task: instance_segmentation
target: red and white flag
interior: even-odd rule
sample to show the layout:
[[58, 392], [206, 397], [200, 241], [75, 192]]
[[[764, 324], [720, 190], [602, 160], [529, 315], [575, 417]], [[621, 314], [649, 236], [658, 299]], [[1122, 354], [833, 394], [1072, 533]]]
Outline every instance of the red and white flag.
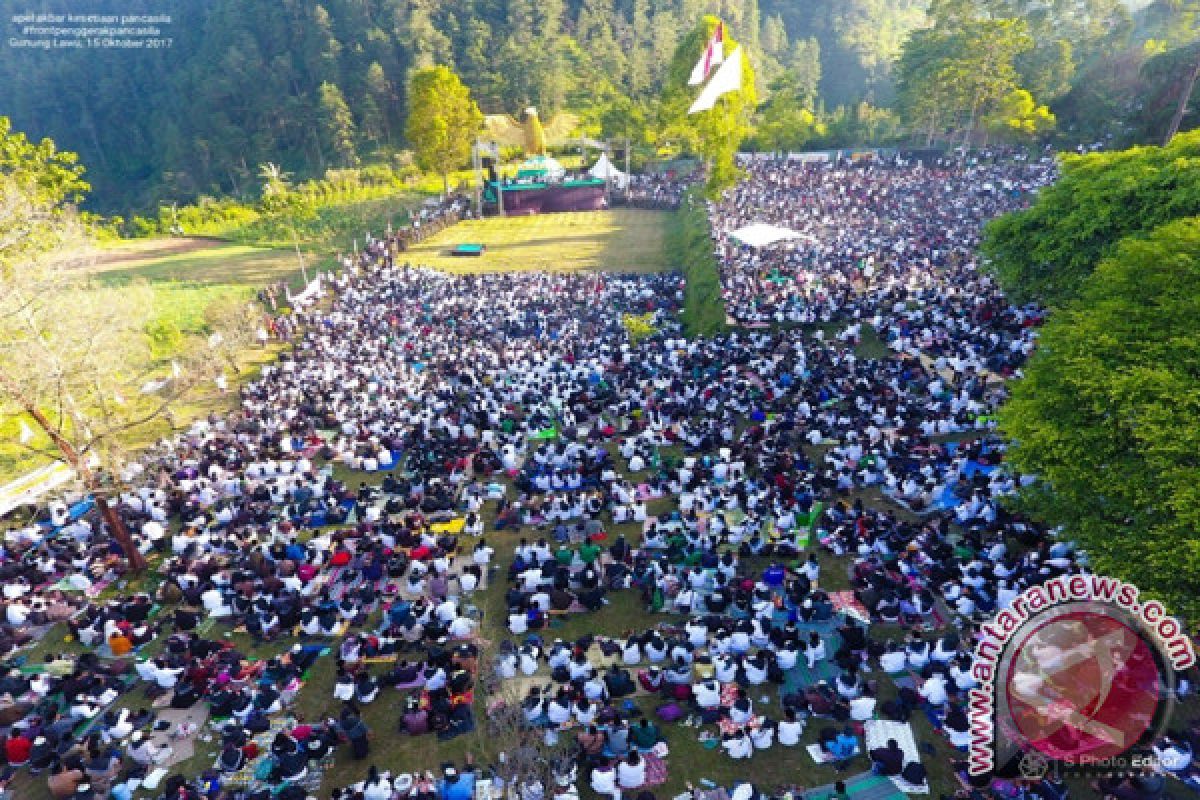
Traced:
[[739, 46], [721, 66], [713, 77], [703, 89], [688, 111], [688, 115], [709, 110], [713, 108], [718, 98], [727, 93], [738, 91], [742, 88], [743, 75], [742, 71], [743, 49]]
[[719, 23], [707, 45], [704, 53], [693, 69], [689, 81], [689, 85], [699, 85], [707, 79], [712, 69], [722, 63], [724, 58], [723, 51], [724, 44], [723, 29], [723, 23]]

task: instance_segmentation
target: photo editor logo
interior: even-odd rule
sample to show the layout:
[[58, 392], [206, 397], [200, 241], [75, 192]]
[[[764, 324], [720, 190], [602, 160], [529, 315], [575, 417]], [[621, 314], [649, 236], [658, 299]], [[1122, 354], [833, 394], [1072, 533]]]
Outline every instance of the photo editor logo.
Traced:
[[968, 773], [979, 776], [995, 773], [1042, 777], [1053, 767], [1080, 772], [1130, 772], [1153, 766], [1149, 746], [1164, 731], [1175, 702], [1176, 675], [1196, 663], [1194, 648], [1182, 625], [1156, 601], [1140, 602], [1138, 588], [1116, 579], [1097, 575], [1061, 576], [1021, 593], [1009, 607], [983, 626], [972, 670], [980, 685], [969, 692], [970, 738]]

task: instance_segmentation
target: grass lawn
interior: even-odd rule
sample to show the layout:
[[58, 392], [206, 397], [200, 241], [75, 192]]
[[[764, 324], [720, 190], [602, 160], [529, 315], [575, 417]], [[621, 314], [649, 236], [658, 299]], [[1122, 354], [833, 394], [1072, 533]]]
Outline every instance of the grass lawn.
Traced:
[[[648, 272], [668, 270], [676, 266], [668, 259], [664, 236], [668, 215], [661, 212], [620, 209], [608, 211], [580, 212], [464, 221], [432, 237], [409, 251], [405, 256], [408, 261], [456, 272], [486, 272], [520, 270], [566, 271], [593, 270], [628, 272]], [[479, 258], [450, 256], [449, 251], [459, 243], [480, 243], [486, 246], [486, 253]]]
[[[99, 284], [112, 285], [142, 279], [152, 283], [175, 282], [213, 286], [239, 286], [247, 289], [259, 287], [282, 280], [298, 286], [303, 283], [297, 256], [293, 250], [258, 247], [201, 238], [135, 240], [101, 248], [94, 263], [87, 270]], [[305, 253], [305, 263], [311, 277], [319, 262], [313, 255]], [[325, 258], [323, 266], [328, 268], [332, 262]]]

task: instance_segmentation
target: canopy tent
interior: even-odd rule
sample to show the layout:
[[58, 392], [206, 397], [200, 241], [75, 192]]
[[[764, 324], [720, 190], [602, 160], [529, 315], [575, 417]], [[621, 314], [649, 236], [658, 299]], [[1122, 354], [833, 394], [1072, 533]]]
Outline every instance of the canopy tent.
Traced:
[[602, 154], [593, 167], [590, 169], [589, 174], [596, 178], [611, 182], [620, 189], [624, 189], [628, 181], [628, 176], [615, 167], [609, 159], [607, 154]]
[[743, 244], [755, 248], [761, 248], [768, 247], [782, 241], [793, 240], [804, 240], [810, 242], [816, 242], [815, 238], [807, 234], [778, 226], [764, 223], [754, 223], [732, 231], [729, 235]]
[[530, 158], [521, 164], [518, 169], [517, 178], [542, 180], [562, 177], [566, 171], [557, 160], [551, 157], [539, 155]]

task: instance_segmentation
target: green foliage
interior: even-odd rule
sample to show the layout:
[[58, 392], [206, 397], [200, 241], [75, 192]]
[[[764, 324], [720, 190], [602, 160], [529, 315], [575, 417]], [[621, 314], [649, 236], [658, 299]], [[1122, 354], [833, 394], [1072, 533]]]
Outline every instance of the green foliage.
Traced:
[[927, 0], [762, 0], [763, 15], [767, 19], [777, 15], [782, 21], [793, 45], [792, 58], [784, 67], [790, 69], [801, 69], [802, 63], [818, 66], [820, 98], [831, 108], [841, 105], [850, 106], [865, 98], [879, 104], [892, 97], [893, 65], [908, 34], [925, 23]]
[[150, 343], [151, 354], [156, 358], [167, 357], [180, 349], [183, 343], [184, 335], [174, 320], [163, 318], [154, 318], [145, 325], [145, 331]]
[[[1141, 66], [1135, 91], [1137, 102], [1137, 113], [1125, 116], [1135, 127], [1131, 133], [1135, 140], [1161, 142], [1180, 101], [1182, 95], [1187, 89], [1189, 75], [1200, 54], [1200, 41], [1171, 49], [1166, 49], [1149, 56]], [[1200, 119], [1192, 112], [1185, 115], [1182, 121], [1181, 130], [1190, 130], [1200, 125]], [[1188, 106], [1194, 109], [1195, 85]]]
[[1173, 221], [1141, 237], [1124, 239], [1085, 283], [1075, 302], [1052, 315], [1042, 331], [1038, 350], [1000, 415], [1001, 428], [1016, 442], [1010, 457], [1020, 469], [1037, 475], [1044, 481], [1024, 494], [1022, 504], [1084, 547], [1098, 572], [1116, 574], [1163, 599], [1194, 622], [1200, 619], [1200, 489], [1196, 481], [1200, 434], [1195, 421], [1200, 412], [1200, 258], [1200, 217]]
[[901, 120], [895, 112], [889, 109], [875, 107], [864, 101], [851, 108], [841, 106], [818, 116], [819, 133], [812, 145], [818, 147], [850, 147], [876, 144], [881, 145], [896, 141], [902, 133]]
[[66, 205], [80, 202], [91, 187], [83, 178], [84, 167], [78, 163], [78, 155], [73, 152], [60, 151], [52, 140], [45, 138], [36, 143], [30, 141], [24, 133], [13, 131], [10, 119], [0, 115], [0, 174], [11, 181], [35, 203], [43, 208], [56, 212]]
[[[136, 59], [96, 59], [89, 51], [0, 48], [0, 106], [21, 129], [49, 136], [88, 165], [91, 210], [130, 216], [173, 203], [190, 204], [200, 197], [230, 195], [245, 202], [256, 196], [255, 164], [270, 161], [295, 174], [297, 182], [320, 177], [330, 167], [390, 156], [404, 139], [408, 75], [440, 63], [458, 73], [486, 113], [515, 113], [532, 104], [549, 116], [562, 108], [587, 116], [619, 95], [644, 112], [655, 105], [669, 81], [669, 58], [700, 13], [719, 13], [742, 41], [764, 87], [786, 74], [792, 76], [807, 109], [854, 107], [864, 100], [876, 108], [895, 107], [894, 64], [909, 33], [926, 27], [929, 0], [539, 0], [328, 0], [322, 3], [270, 0], [210, 0], [173, 9], [171, 50], [143, 53]], [[1109, 92], [1116, 71], [1124, 74], [1129, 53], [1151, 38], [1165, 53], [1194, 39], [1192, 0], [1159, 0], [1131, 20], [1117, 0], [971, 0], [961, 6], [989, 18], [1025, 18], [1035, 46], [1015, 59], [1019, 85], [1053, 108], [1071, 138], [1115, 131], [1138, 114], [1123, 94]], [[156, 9], [154, 0], [96, 0], [97, 10], [129, 14]], [[656, 125], [634, 121], [631, 138], [657, 143]], [[1067, 98], [1073, 113], [1065, 114], [1058, 101]]]
[[1123, 151], [1064, 157], [1060, 180], [1042, 190], [1031, 207], [995, 220], [986, 227], [982, 249], [1001, 284], [1018, 300], [1036, 299], [1051, 305], [1064, 305], [1076, 296], [1099, 261], [1112, 253], [1116, 244], [1127, 236], [1141, 234], [1176, 219], [1200, 214], [1200, 131], [1178, 135], [1168, 147], [1141, 147]]
[[13, 272], [27, 269], [47, 254], [63, 248], [80, 234], [82, 226], [72, 205], [89, 186], [82, 179], [83, 168], [76, 163], [75, 153], [62, 152], [47, 138], [34, 145], [22, 133], [13, 132], [8, 118], [0, 116], [0, 210], [0, 279], [11, 277]]
[[469, 90], [452, 70], [443, 65], [420, 70], [412, 75], [409, 87], [409, 110], [406, 135], [414, 149], [417, 164], [423, 169], [435, 172], [443, 176], [446, 191], [449, 191], [449, 172], [465, 164], [470, 157], [472, 145], [482, 123], [482, 115]]
[[665, 238], [667, 251], [686, 278], [684, 308], [681, 317], [687, 333], [691, 336], [707, 336], [722, 332], [727, 328], [726, 315], [712, 236], [703, 201], [697, 192], [692, 189], [687, 195], [679, 210], [673, 213]]
[[782, 151], [800, 150], [814, 140], [824, 136], [828, 131], [826, 124], [820, 121], [795, 88], [784, 83], [777, 83], [772, 86], [772, 95], [770, 101], [760, 108], [753, 143], [757, 150]]
[[933, 27], [913, 33], [906, 43], [898, 65], [898, 85], [902, 111], [912, 127], [925, 133], [930, 143], [947, 132], [969, 138], [982, 116], [992, 112], [998, 103], [1019, 88], [1014, 59], [1034, 46], [1024, 21], [1010, 18], [997, 19], [976, 17], [971, 4], [936, 3], [931, 10], [935, 23]]
[[659, 331], [654, 324], [654, 313], [638, 315], [626, 313], [622, 315], [622, 324], [631, 342], [636, 345], [642, 341], [655, 335]]
[[[751, 117], [757, 104], [754, 72], [743, 50], [742, 89], [722, 95], [711, 110], [689, 115], [688, 110], [700, 89], [687, 84], [693, 68], [721, 20], [713, 16], [705, 16], [689, 34], [682, 39], [671, 60], [659, 113], [659, 125], [664, 139], [672, 139], [681, 143], [686, 151], [701, 154], [709, 164], [707, 191], [710, 196], [735, 183], [738, 177], [735, 157], [741, 142], [752, 132]], [[724, 53], [727, 58], [739, 45], [731, 35], [730, 26], [725, 26]]]
[[327, 81], [322, 83], [319, 89], [319, 110], [318, 117], [326, 148], [334, 154], [337, 162], [345, 166], [351, 166], [359, 162], [355, 145], [355, 124], [349, 108], [341, 91], [336, 84]]
[[993, 110], [984, 120], [984, 127], [990, 132], [1002, 138], [1015, 140], [1028, 139], [1046, 135], [1053, 130], [1056, 122], [1054, 114], [1045, 105], [1037, 105], [1029, 91], [1017, 88], [1001, 99]]

